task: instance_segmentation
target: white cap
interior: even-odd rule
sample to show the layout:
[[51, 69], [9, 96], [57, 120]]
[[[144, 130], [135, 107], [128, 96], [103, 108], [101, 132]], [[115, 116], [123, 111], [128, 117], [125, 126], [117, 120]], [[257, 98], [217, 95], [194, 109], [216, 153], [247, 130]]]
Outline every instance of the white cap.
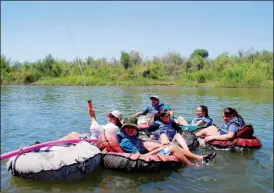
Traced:
[[150, 97], [151, 101], [153, 99], [155, 99], [159, 100], [159, 96], [155, 95], [154, 95]]
[[112, 112], [108, 112], [106, 113], [109, 117], [109, 114], [111, 114], [115, 117], [119, 119], [120, 123], [122, 123], [123, 116], [122, 116], [121, 112], [120, 112], [117, 110], [113, 110]]

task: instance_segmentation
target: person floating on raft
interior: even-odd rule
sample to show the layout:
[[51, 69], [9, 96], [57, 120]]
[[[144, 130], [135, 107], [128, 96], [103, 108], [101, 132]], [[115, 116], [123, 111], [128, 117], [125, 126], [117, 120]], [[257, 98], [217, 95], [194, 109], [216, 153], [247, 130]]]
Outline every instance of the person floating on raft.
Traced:
[[125, 153], [138, 154], [146, 154], [150, 155], [157, 154], [174, 155], [180, 162], [186, 164], [190, 166], [197, 166], [188, 159], [190, 159], [196, 161], [201, 161], [205, 163], [207, 163], [213, 160], [216, 155], [216, 152], [214, 152], [204, 156], [202, 155], [196, 155], [187, 150], [183, 149], [176, 145], [171, 143], [167, 144], [160, 144], [156, 143], [154, 144], [154, 148], [150, 149], [146, 149], [141, 140], [138, 138], [137, 133], [138, 126], [137, 125], [137, 118], [135, 117], [125, 117], [123, 121], [123, 124], [120, 131], [118, 132], [117, 133], [117, 140], [121, 148]]
[[208, 110], [207, 106], [201, 105], [199, 105], [196, 109], [196, 117], [192, 120], [190, 124], [182, 117], [181, 116], [176, 119], [175, 118], [175, 122], [181, 125], [186, 126], [190, 126], [188, 125], [195, 126], [200, 126], [207, 127], [212, 125], [213, 120], [208, 114]]
[[261, 144], [260, 140], [254, 135], [254, 131], [253, 126], [249, 124], [245, 124], [244, 120], [235, 109], [229, 107], [224, 109], [222, 116], [225, 123], [224, 123], [220, 129], [214, 126], [209, 127], [197, 132], [196, 135], [201, 146], [209, 147], [216, 150], [230, 150], [232, 151], [243, 150], [251, 148], [260, 148]]
[[223, 140], [228, 141], [233, 139], [235, 134], [239, 129], [245, 125], [245, 124], [244, 120], [236, 110], [230, 107], [223, 109], [223, 113], [222, 116], [225, 123], [223, 124], [221, 129], [220, 129], [215, 126], [210, 126], [196, 133], [196, 136], [199, 137], [205, 137], [203, 141], [207, 142], [215, 140]]
[[155, 95], [154, 95], [150, 97], [151, 101], [151, 104], [146, 106], [144, 110], [136, 113], [134, 116], [137, 117], [141, 115], [145, 115], [150, 114], [157, 115], [162, 109], [166, 109], [170, 111], [171, 111], [171, 115], [172, 114], [171, 107], [169, 105], [162, 103], [160, 103], [160, 99], [159, 96]]
[[121, 123], [121, 122], [123, 118], [122, 114], [117, 110], [113, 110], [112, 112], [108, 112], [106, 113], [107, 119], [107, 124], [103, 125], [98, 124], [98, 123], [96, 120], [95, 111], [91, 109], [88, 110], [91, 120], [90, 133], [84, 133], [80, 134], [80, 133], [74, 131], [67, 135], [61, 138], [60, 140], [79, 139], [93, 138], [98, 139], [104, 130], [107, 130], [112, 132], [115, 133], [119, 130], [122, 124]]
[[155, 140], [159, 140], [162, 144], [166, 144], [168, 143], [177, 141], [182, 148], [187, 151], [190, 151], [186, 142], [182, 135], [180, 134], [182, 129], [180, 127], [176, 122], [172, 119], [169, 111], [165, 109], [164, 109], [160, 111], [159, 116], [159, 120], [156, 120], [149, 128], [145, 130], [146, 135], [148, 135], [151, 139]]

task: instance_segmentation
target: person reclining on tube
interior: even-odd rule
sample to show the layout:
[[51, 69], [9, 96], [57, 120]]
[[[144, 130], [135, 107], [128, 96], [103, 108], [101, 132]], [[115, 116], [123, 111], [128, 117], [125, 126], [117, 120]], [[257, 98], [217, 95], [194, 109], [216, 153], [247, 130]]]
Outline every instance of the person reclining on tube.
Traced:
[[167, 144], [171, 142], [177, 141], [180, 145], [181, 147], [187, 151], [190, 151], [187, 145], [185, 140], [180, 133], [181, 131], [181, 129], [179, 125], [172, 119], [171, 120], [171, 116], [168, 110], [164, 109], [160, 111], [159, 116], [159, 120], [156, 120], [149, 128], [145, 130], [145, 132], [151, 139], [158, 140], [162, 143], [160, 144]]
[[[212, 125], [213, 119], [209, 117], [208, 113], [208, 109], [207, 106], [201, 105], [196, 108], [196, 118], [193, 119], [190, 124], [192, 126], [200, 126], [207, 127]], [[185, 126], [189, 126], [189, 123], [181, 116], [176, 119], [175, 118], [175, 122], [181, 125]]]
[[[153, 114], [155, 116], [157, 116], [157, 115], [162, 109], [166, 109], [170, 111], [172, 115], [173, 113], [169, 105], [162, 103], [160, 103], [160, 101], [159, 96], [154, 95], [150, 97], [151, 100], [151, 104], [146, 106], [144, 110], [136, 113], [134, 116], [137, 117], [141, 115]], [[156, 117], [155, 118], [156, 121]]]
[[233, 139], [235, 134], [241, 127], [245, 125], [245, 124], [244, 120], [236, 110], [230, 107], [223, 109], [223, 113], [222, 116], [225, 123], [223, 124], [221, 129], [218, 129], [218, 128], [214, 126], [210, 126], [196, 133], [196, 136], [201, 137], [205, 137], [204, 140], [206, 142], [214, 140], [231, 140]]
[[152, 155], [156, 154], [173, 155], [182, 163], [184, 163], [190, 166], [196, 166], [195, 164], [189, 161], [189, 159], [196, 161], [201, 161], [206, 163], [213, 160], [216, 155], [216, 152], [211, 153], [205, 156], [201, 155], [196, 155], [179, 147], [179, 146], [172, 144], [167, 145], [161, 144], [154, 142], [150, 142], [153, 143], [155, 147], [151, 149], [146, 149], [142, 141], [138, 138], [137, 129], [138, 129], [137, 124], [137, 118], [135, 117], [127, 117], [123, 119], [123, 124], [121, 128], [117, 133], [117, 140], [122, 150], [126, 153], [139, 154]]
[[112, 132], [115, 133], [119, 130], [122, 124], [121, 123], [121, 122], [123, 118], [122, 114], [117, 110], [113, 110], [112, 112], [108, 112], [106, 113], [107, 119], [107, 124], [103, 125], [98, 124], [95, 117], [95, 112], [96, 111], [88, 109], [91, 120], [90, 133], [85, 133], [81, 134], [77, 132], [74, 131], [59, 140], [79, 139], [80, 137], [80, 139], [93, 138], [91, 137], [98, 139], [104, 130], [107, 130]]

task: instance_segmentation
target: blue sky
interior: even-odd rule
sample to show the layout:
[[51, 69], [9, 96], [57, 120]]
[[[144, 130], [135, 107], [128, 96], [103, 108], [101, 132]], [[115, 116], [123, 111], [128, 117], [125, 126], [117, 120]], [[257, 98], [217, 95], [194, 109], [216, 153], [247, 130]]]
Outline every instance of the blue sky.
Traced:
[[133, 2], [97, 2], [89, 1], [79, 2], [75, 1], [61, 2], [7, 2], [1, 2], [1, 53], [15, 61], [33, 61], [44, 58], [45, 55], [50, 54], [59, 59], [73, 60], [76, 56], [85, 59], [88, 55], [96, 58], [103, 57], [110, 58], [114, 57], [119, 58], [122, 50], [128, 51], [133, 50], [141, 52], [144, 57], [161, 56], [170, 51], [180, 52], [183, 57], [188, 57], [195, 48], [203, 48], [208, 50], [211, 59], [224, 52], [234, 54], [240, 49], [246, 50], [253, 48], [259, 51], [263, 49], [273, 51], [273, 2], [235, 2], [170, 2], [166, 1], [156, 2], [137, 1]]

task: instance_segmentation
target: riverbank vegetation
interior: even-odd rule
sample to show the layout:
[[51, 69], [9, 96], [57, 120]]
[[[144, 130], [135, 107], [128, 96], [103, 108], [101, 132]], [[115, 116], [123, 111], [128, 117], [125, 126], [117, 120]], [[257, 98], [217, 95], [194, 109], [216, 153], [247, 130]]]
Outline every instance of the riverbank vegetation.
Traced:
[[1, 55], [1, 84], [26, 84], [49, 85], [132, 85], [140, 86], [141, 85], [166, 85], [187, 86], [210, 87], [262, 87], [273, 88], [273, 53], [265, 50], [261, 51], [239, 51], [235, 56], [225, 52], [213, 59], [208, 58], [209, 54], [207, 50], [203, 49], [195, 49], [189, 57], [182, 57], [180, 53], [174, 52], [169, 52], [162, 56], [149, 59], [144, 59], [140, 53], [136, 51], [127, 52], [122, 50], [119, 60], [115, 58], [109, 59], [88, 57], [84, 60], [77, 58], [72, 61], [59, 60], [50, 55], [45, 56], [43, 59], [33, 62], [23, 62], [13, 61], [5, 55]]

